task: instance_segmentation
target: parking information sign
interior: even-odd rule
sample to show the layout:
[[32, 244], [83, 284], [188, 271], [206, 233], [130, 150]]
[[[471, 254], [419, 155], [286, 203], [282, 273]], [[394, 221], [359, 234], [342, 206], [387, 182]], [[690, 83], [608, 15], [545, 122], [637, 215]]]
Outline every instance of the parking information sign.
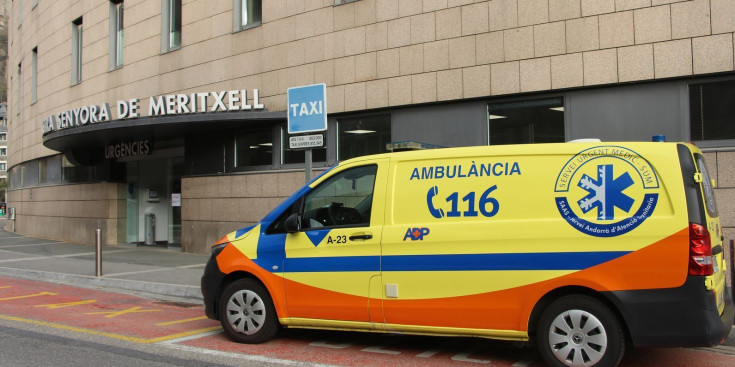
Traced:
[[308, 135], [294, 136], [290, 137], [289, 141], [291, 149], [299, 149], [306, 148], [323, 147], [323, 134], [317, 134], [315, 135]]
[[313, 85], [290, 88], [288, 90], [288, 134], [295, 134], [322, 131], [326, 131], [327, 127], [326, 85], [322, 83]]

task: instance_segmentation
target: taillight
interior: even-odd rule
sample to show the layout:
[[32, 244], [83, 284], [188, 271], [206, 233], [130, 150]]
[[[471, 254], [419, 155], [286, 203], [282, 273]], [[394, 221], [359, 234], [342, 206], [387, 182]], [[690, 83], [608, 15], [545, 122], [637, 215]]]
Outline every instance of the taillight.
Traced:
[[689, 250], [690, 257], [688, 274], [691, 275], [708, 276], [714, 273], [712, 250], [710, 234], [707, 228], [699, 224], [694, 223], [690, 223], [689, 230], [690, 247]]

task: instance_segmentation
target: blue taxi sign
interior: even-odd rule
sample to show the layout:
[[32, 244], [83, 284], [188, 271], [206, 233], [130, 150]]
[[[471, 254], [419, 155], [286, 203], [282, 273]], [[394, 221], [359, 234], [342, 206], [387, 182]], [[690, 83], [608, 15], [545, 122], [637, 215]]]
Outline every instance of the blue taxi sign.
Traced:
[[312, 85], [288, 88], [288, 134], [294, 134], [322, 131], [327, 130], [327, 114], [326, 91], [326, 85], [324, 83]]

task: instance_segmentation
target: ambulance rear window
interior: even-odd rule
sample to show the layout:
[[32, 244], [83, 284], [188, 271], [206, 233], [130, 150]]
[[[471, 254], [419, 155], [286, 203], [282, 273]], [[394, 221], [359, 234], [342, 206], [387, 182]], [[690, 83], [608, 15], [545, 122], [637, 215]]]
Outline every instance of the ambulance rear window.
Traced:
[[710, 217], [718, 217], [717, 208], [714, 192], [713, 190], [712, 179], [709, 173], [708, 173], [704, 158], [702, 154], [696, 154], [695, 159], [698, 169], [702, 176], [702, 187], [704, 195], [705, 203], [706, 208]]

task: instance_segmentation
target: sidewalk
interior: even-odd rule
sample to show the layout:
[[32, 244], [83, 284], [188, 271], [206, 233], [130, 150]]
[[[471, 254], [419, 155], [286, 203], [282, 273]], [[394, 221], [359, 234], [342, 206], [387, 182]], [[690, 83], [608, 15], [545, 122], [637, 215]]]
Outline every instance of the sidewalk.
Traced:
[[125, 290], [186, 299], [192, 302], [201, 303], [200, 281], [208, 255], [184, 253], [173, 250], [151, 247], [137, 247], [133, 245], [104, 246], [102, 252], [102, 277], [95, 277], [95, 247], [92, 246], [23, 236], [4, 230], [6, 219], [2, 218], [0, 222], [0, 274], [27, 279], [58, 282], [75, 285], [120, 289]]

